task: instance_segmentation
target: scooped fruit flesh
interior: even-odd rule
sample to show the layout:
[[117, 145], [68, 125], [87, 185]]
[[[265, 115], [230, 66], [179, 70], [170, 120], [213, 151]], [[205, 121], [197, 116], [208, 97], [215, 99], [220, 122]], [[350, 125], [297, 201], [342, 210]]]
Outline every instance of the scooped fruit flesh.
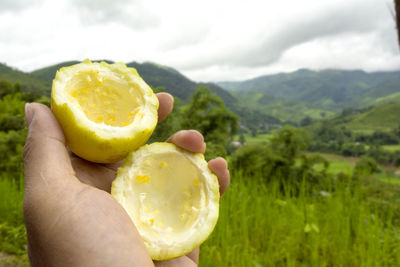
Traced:
[[62, 68], [58, 71], [53, 82], [51, 104], [53, 113], [63, 129], [67, 143], [72, 152], [80, 157], [93, 162], [102, 163], [112, 163], [124, 159], [129, 152], [133, 151], [145, 143], [151, 135], [156, 126], [158, 117], [157, 111], [159, 103], [157, 97], [149, 86], [144, 82], [135, 69], [127, 67], [124, 63], [108, 64], [104, 62], [99, 63], [86, 60], [85, 62]]
[[212, 231], [218, 218], [219, 196], [219, 187], [217, 178], [208, 168], [207, 163], [202, 155], [188, 152], [168, 143], [154, 143], [143, 147], [129, 155], [122, 167], [118, 171], [117, 177], [113, 184], [111, 193], [129, 214], [143, 239], [151, 257], [157, 260], [169, 259], [187, 254], [202, 243]]
[[193, 224], [199, 214], [200, 207], [205, 205], [205, 196], [204, 187], [200, 180], [202, 176], [195, 166], [186, 158], [178, 152], [143, 157], [143, 165], [137, 171], [136, 177], [130, 177], [132, 184], [132, 194], [126, 196], [127, 202], [135, 206], [135, 199], [139, 194], [139, 208], [136, 215], [140, 222], [142, 231], [146, 231], [148, 235], [154, 238], [160, 238], [160, 234], [167, 238], [172, 232], [176, 235], [184, 234]]
[[91, 70], [93, 71], [82, 71], [66, 83], [66, 89], [69, 95], [69, 100], [78, 103], [87, 117], [92, 121], [98, 123], [103, 123], [112, 126], [126, 126], [131, 124], [138, 112], [140, 105], [143, 104], [143, 99], [138, 92], [140, 90], [133, 90], [133, 85], [116, 77], [102, 77], [98, 71]]

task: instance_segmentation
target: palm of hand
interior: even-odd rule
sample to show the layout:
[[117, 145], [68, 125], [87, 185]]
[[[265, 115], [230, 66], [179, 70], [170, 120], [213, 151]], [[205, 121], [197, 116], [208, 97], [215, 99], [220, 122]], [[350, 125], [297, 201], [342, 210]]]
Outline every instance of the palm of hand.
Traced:
[[[134, 225], [126, 212], [112, 197], [109, 192], [119, 164], [97, 164], [80, 159], [67, 151], [62, 131], [51, 112], [46, 107], [31, 103], [34, 114], [27, 118], [29, 130], [24, 156], [25, 166], [25, 184], [24, 213], [28, 234], [28, 246], [32, 266], [154, 266]], [[205, 147], [202, 136], [194, 131], [180, 131], [168, 140], [190, 151], [204, 153]], [[229, 182], [229, 173], [224, 159], [216, 159], [209, 162], [210, 169], [216, 173], [219, 179], [222, 194]], [[198, 249], [178, 259], [154, 263], [163, 266], [195, 266], [198, 260]], [[164, 119], [171, 109], [167, 107], [165, 99], [159, 95], [160, 103], [159, 118]]]
[[[104, 195], [104, 191], [110, 192], [112, 182], [116, 175], [116, 171], [120, 164], [121, 163], [113, 164], [109, 164], [105, 165], [92, 163], [77, 157], [75, 155], [71, 155], [71, 161], [76, 173], [76, 177], [83, 183], [94, 186], [88, 190], [97, 188], [103, 191], [98, 192], [90, 192], [90, 198], [89, 202], [94, 203], [100, 203], [105, 204], [106, 201], [108, 206], [115, 211], [122, 211], [114, 206], [120, 206], [114, 199], [109, 197], [109, 193]], [[198, 262], [198, 248], [196, 250], [187, 255], [181, 257], [177, 259], [160, 262], [154, 262], [156, 266], [195, 266]], [[110, 223], [113, 225], [128, 225], [132, 224], [131, 220], [125, 216], [125, 210], [122, 214], [110, 216], [115, 221]], [[90, 215], [94, 217], [99, 218], [99, 215]]]

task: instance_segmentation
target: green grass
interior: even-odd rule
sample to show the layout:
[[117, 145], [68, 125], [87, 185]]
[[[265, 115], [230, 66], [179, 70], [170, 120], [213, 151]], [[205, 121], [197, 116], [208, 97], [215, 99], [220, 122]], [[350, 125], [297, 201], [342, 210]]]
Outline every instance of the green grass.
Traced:
[[384, 182], [388, 184], [391, 184], [400, 185], [400, 177], [398, 174], [397, 177], [392, 174], [387, 174], [386, 172], [382, 172], [382, 173], [375, 174], [374, 176]]
[[[244, 135], [246, 144], [250, 144], [249, 145], [253, 144], [264, 143], [268, 143], [271, 138], [274, 135], [271, 133], [267, 133], [269, 134], [258, 134], [257, 136], [253, 136], [249, 134], [246, 134]], [[239, 141], [239, 135], [236, 135], [234, 139], [235, 141]]]
[[382, 201], [378, 199], [374, 202], [365, 200], [359, 190], [352, 191], [345, 187], [339, 185], [335, 192], [330, 192], [326, 198], [321, 195], [293, 197], [283, 193], [275, 186], [266, 186], [260, 177], [243, 177], [239, 175], [233, 177], [231, 186], [221, 202], [220, 218], [215, 231], [210, 238], [201, 248], [200, 266], [395, 266], [400, 260], [400, 229], [398, 223], [394, 225], [393, 212], [394, 206], [385, 202], [389, 207], [386, 214], [380, 214], [380, 205]]
[[[343, 173], [348, 175], [351, 174], [354, 167], [359, 159], [354, 157], [345, 157], [340, 155], [320, 153], [308, 153], [311, 154], [318, 154], [322, 156], [329, 161], [329, 165], [328, 172], [334, 174]], [[380, 166], [380, 172], [371, 176], [382, 181], [386, 183], [393, 184], [400, 184], [400, 175], [395, 175], [395, 171], [393, 168], [389, 168], [385, 166]], [[322, 166], [317, 165], [316, 168], [322, 168]]]
[[[329, 161], [328, 173], [329, 172], [335, 174], [342, 173], [347, 174], [351, 174], [352, 170], [358, 160], [359, 159], [352, 157], [346, 157], [338, 155], [332, 154], [316, 153], [314, 154], [318, 154], [322, 156]], [[321, 166], [316, 166], [319, 167], [323, 167]]]
[[0, 257], [0, 266], [4, 266], [1, 264], [11, 264], [10, 260], [15, 263], [27, 262], [26, 239], [26, 231], [23, 222], [22, 210], [23, 192], [23, 180], [21, 176], [20, 179], [14, 179], [4, 176], [0, 177], [0, 252], [4, 252], [8, 254], [14, 255], [14, 257]]
[[[266, 185], [261, 176], [246, 177], [234, 172], [231, 185], [221, 201], [220, 216], [216, 229], [211, 236], [202, 246], [200, 256], [200, 266], [348, 266], [395, 266], [400, 260], [400, 225], [398, 197], [400, 193], [400, 186], [395, 183], [379, 188], [374, 184], [368, 188], [372, 191], [371, 195], [365, 195], [364, 191], [357, 187], [351, 191], [345, 183], [335, 183], [335, 190], [332, 188], [323, 194], [316, 192], [312, 196], [301, 194], [295, 197], [284, 193], [274, 184]], [[0, 180], [0, 251], [17, 256], [21, 262], [26, 262], [26, 236], [22, 221], [22, 178], [17, 182], [13, 182], [3, 176]], [[326, 155], [330, 161], [336, 161], [336, 169], [347, 170], [346, 159], [333, 155]], [[373, 183], [384, 184], [372, 176]]]
[[393, 152], [398, 151], [400, 151], [400, 145], [383, 145], [382, 148], [383, 149], [387, 151]]
[[22, 209], [23, 191], [23, 178], [19, 176], [19, 179], [12, 178], [5, 176], [0, 176], [0, 223], [5, 222], [12, 225], [19, 225], [23, 223]]

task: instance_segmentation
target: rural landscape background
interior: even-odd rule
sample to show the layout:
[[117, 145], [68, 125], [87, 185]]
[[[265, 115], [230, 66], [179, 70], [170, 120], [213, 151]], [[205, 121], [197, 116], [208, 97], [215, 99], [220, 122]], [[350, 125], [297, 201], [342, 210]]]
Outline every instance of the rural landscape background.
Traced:
[[[159, 124], [149, 142], [162, 141], [179, 129], [197, 129], [203, 134], [207, 143], [206, 158], [222, 156], [228, 159], [232, 178], [230, 187], [221, 201], [220, 219], [213, 234], [201, 247], [200, 266], [397, 266], [400, 261], [400, 71], [367, 72], [360, 70], [327, 69], [319, 71], [304, 69], [283, 73], [260, 76], [249, 80], [212, 83], [196, 83], [171, 67], [149, 62], [142, 63], [130, 62], [128, 66], [136, 68], [145, 81], [157, 92], [166, 91], [175, 97], [174, 111], [165, 121]], [[57, 69], [79, 62], [70, 61], [28, 72], [23, 72], [5, 64], [0, 65], [0, 265], [27, 264], [26, 235], [22, 217], [23, 175], [22, 153], [27, 131], [24, 120], [24, 106], [26, 102], [38, 102], [48, 105], [52, 80]]]

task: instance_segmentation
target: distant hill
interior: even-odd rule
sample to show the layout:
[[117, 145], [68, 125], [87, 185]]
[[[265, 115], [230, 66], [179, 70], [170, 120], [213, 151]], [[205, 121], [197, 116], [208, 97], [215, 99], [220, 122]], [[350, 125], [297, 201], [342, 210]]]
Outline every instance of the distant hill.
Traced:
[[308, 128], [316, 127], [322, 123], [326, 123], [340, 127], [345, 127], [355, 132], [358, 132], [366, 134], [371, 134], [376, 131], [389, 131], [399, 127], [400, 125], [400, 99], [394, 101], [390, 101], [386, 103], [380, 104], [359, 109], [347, 109], [340, 113], [326, 120], [314, 122]]
[[127, 66], [135, 68], [143, 79], [150, 85], [154, 88], [159, 87], [164, 87], [165, 91], [170, 93], [182, 99], [188, 100], [196, 88], [196, 83], [190, 80], [176, 70], [172, 68], [157, 64], [148, 62], [143, 63], [131, 62], [127, 64]]
[[8, 66], [0, 63], [0, 80], [7, 80], [13, 83], [20, 83], [23, 91], [30, 92], [35, 92], [41, 95], [46, 94], [44, 95], [49, 95], [50, 91], [50, 82], [34, 76], [33, 74], [23, 72]]
[[[231, 94], [215, 84], [205, 84], [193, 82], [173, 68], [150, 62], [141, 63], [135, 62], [131, 62], [126, 65], [135, 68], [144, 80], [153, 88], [162, 87], [164, 88], [166, 92], [170, 93], [176, 97], [178, 97], [185, 101], [188, 101], [198, 85], [205, 85], [209, 87], [211, 91], [212, 91], [224, 100], [225, 104], [232, 109], [236, 100]], [[53, 79], [57, 70], [64, 67], [79, 63], [78, 61], [69, 61], [67, 62], [63, 62], [58, 64], [33, 71], [31, 74], [50, 83]], [[103, 60], [109, 63], [113, 61]]]
[[[351, 108], [356, 109], [368, 106], [400, 102], [400, 71], [367, 73], [363, 71], [354, 71], [334, 70], [314, 71], [303, 69], [290, 73], [283, 73], [272, 75], [267, 75], [241, 82], [199, 83], [192, 81], [173, 68], [155, 63], [149, 62], [142, 63], [130, 62], [127, 66], [136, 68], [145, 81], [154, 88], [161, 88], [182, 100], [186, 104], [197, 87], [202, 85], [207, 86], [222, 99], [229, 108], [241, 117], [241, 123], [253, 129], [267, 129], [283, 123], [291, 123], [298, 124], [308, 117], [315, 119], [326, 119], [345, 108]], [[51, 83], [57, 70], [63, 67], [78, 63], [78, 61], [69, 61], [36, 70], [30, 73], [25, 73], [0, 64], [0, 78], [21, 83], [24, 90], [38, 91], [50, 95]]]
[[362, 112], [358, 114], [352, 114], [344, 117], [342, 124], [346, 126], [350, 129], [357, 131], [361, 131], [367, 132], [379, 130], [386, 131], [399, 127], [400, 123], [400, 100], [395, 102], [390, 102], [383, 104], [375, 106]]
[[320, 109], [337, 112], [346, 107], [358, 107], [373, 104], [376, 98], [388, 97], [394, 93], [400, 92], [400, 71], [388, 72], [379, 72], [369, 73], [358, 70], [354, 71], [334, 70], [314, 71], [302, 69], [295, 72], [261, 76], [253, 79], [240, 82], [221, 82], [217, 84], [232, 92], [248, 93], [253, 94], [257, 92], [261, 93], [267, 97], [274, 97], [290, 99], [310, 104], [310, 108]]
[[388, 102], [392, 102], [396, 100], [400, 100], [400, 77], [396, 77], [391, 79], [386, 80], [375, 86], [370, 88], [366, 91], [361, 94], [355, 99], [363, 106], [379, 104]]
[[42, 68], [31, 72], [32, 75], [36, 77], [44, 80], [50, 83], [51, 83], [55, 76], [56, 71], [61, 68], [64, 67], [79, 63], [79, 61], [66, 61], [68, 62], [63, 62], [58, 64]]

